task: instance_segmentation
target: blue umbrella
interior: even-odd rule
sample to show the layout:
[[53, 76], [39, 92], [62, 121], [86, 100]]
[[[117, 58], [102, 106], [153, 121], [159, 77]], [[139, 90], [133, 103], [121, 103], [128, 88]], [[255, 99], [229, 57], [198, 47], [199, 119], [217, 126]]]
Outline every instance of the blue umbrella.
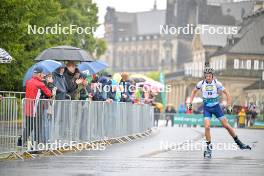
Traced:
[[23, 79], [23, 86], [25, 86], [26, 81], [32, 78], [33, 72], [36, 67], [41, 67], [43, 69], [43, 73], [46, 74], [51, 73], [56, 69], [62, 66], [63, 66], [63, 64], [57, 61], [51, 60], [43, 60], [45, 61], [41, 61], [35, 64], [28, 69]]
[[99, 72], [103, 70], [108, 67], [110, 66], [105, 62], [103, 61], [93, 61], [91, 62], [82, 62], [82, 63], [78, 65], [78, 69], [82, 72], [84, 72], [88, 74], [94, 74]]

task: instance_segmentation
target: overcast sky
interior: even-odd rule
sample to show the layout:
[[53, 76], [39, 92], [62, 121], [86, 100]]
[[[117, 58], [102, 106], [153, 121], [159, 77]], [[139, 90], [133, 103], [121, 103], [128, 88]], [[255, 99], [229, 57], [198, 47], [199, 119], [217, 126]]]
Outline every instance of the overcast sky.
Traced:
[[[97, 31], [96, 32], [95, 36], [98, 37], [103, 37], [104, 31], [104, 25], [103, 27], [105, 12], [106, 14], [106, 9], [108, 6], [113, 7], [117, 10], [115, 11], [132, 12], [148, 11], [152, 9], [153, 9], [153, 7], [155, 0], [93, 0], [93, 2], [97, 3], [97, 5], [99, 9], [99, 14], [98, 12], [99, 18], [99, 23], [101, 24]], [[156, 0], [158, 9], [166, 9], [166, 1], [168, 0]]]

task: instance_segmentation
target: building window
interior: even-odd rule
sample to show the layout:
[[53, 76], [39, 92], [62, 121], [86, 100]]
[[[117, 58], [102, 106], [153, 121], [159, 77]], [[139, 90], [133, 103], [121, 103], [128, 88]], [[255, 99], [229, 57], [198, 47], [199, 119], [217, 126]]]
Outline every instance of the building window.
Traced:
[[120, 52], [119, 63], [120, 68], [123, 69], [124, 67], [124, 61], [123, 63], [124, 59], [124, 56], [122, 52]]
[[244, 60], [242, 60], [241, 59], [240, 64], [239, 68], [241, 69], [244, 69], [245, 67], [245, 65]]
[[133, 63], [131, 62], [132, 63], [131, 66], [132, 67], [137, 67], [137, 56], [136, 51], [133, 51], [132, 53], [132, 57], [131, 58], [133, 61]]
[[159, 63], [159, 58], [158, 51], [156, 48], [153, 52], [152, 59], [152, 63], [154, 67], [158, 67]]
[[224, 59], [220, 58], [219, 63], [219, 70], [222, 70], [223, 68], [223, 60]]
[[259, 68], [259, 61], [258, 60], [254, 60], [254, 70], [258, 70]]
[[261, 45], [264, 45], [264, 36], [262, 38], [261, 36], [260, 42], [261, 40]]
[[215, 70], [219, 70], [219, 60], [216, 60], [216, 64], [214, 68]]
[[178, 7], [176, 2], [174, 5], [174, 14], [175, 18], [177, 15], [178, 17], [177, 10]]
[[203, 68], [202, 70], [203, 63], [201, 62], [199, 62], [199, 72], [198, 77], [202, 77], [203, 73]]
[[128, 68], [129, 66], [129, 59], [130, 61], [129, 55], [130, 57], [129, 52], [125, 52], [125, 57], [123, 58], [123, 62], [124, 68]]
[[239, 60], [238, 59], [234, 59], [234, 69], [239, 69]]
[[144, 59], [145, 57], [144, 62], [144, 67], [150, 66], [151, 64], [151, 56], [149, 50], [148, 50], [143, 54], [145, 55]]
[[247, 60], [246, 65], [246, 69], [250, 70], [251, 68], [251, 60]]
[[263, 62], [262, 60], [260, 69], [263, 70], [264, 68], [264, 60]]
[[139, 63], [138, 67], [143, 68], [144, 68], [144, 55], [143, 51], [139, 51], [138, 54], [138, 65]]

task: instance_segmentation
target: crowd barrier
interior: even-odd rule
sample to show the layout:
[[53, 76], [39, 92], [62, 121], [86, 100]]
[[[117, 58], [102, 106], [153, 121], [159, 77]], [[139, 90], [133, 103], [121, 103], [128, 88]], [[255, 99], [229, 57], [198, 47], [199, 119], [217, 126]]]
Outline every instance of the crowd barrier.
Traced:
[[1, 112], [0, 121], [1, 129], [0, 154], [6, 152], [14, 152], [19, 149], [21, 152], [38, 151], [40, 146], [46, 146], [53, 144], [60, 146], [65, 144], [69, 146], [77, 143], [81, 143], [111, 139], [134, 134], [143, 133], [152, 127], [154, 114], [153, 107], [145, 104], [138, 105], [130, 103], [121, 103], [113, 102], [113, 103], [89, 101], [66, 100], [22, 99], [22, 115], [21, 120], [18, 120], [17, 111], [17, 102], [16, 98], [5, 98], [1, 102]]
[[18, 105], [16, 97], [3, 97], [0, 101], [0, 154], [3, 153], [7, 153], [16, 151], [17, 147], [17, 142], [20, 136], [22, 128], [21, 127], [21, 123], [18, 118], [17, 111], [18, 113]]
[[[189, 126], [203, 126], [204, 124], [204, 118], [203, 114], [193, 114], [175, 113], [155, 113], [155, 117], [160, 120], [172, 120], [173, 118], [174, 125], [175, 125], [184, 126], [182, 125]], [[236, 123], [236, 120], [237, 116], [235, 115], [225, 114], [225, 116], [232, 127], [235, 127]], [[213, 117], [210, 124], [211, 126], [220, 127], [222, 126], [219, 120], [213, 116]]]
[[[153, 107], [145, 104], [137, 105], [130, 103], [121, 103], [113, 102], [113, 103], [89, 101], [65, 100], [46, 100], [40, 99], [36, 100], [23, 98], [21, 105], [17, 103], [21, 101], [15, 97], [3, 97], [0, 101], [0, 154], [22, 152], [34, 151], [38, 150], [39, 144], [46, 145], [55, 143], [57, 144], [70, 145], [80, 143], [104, 140], [105, 139], [111, 139], [134, 134], [142, 133], [151, 128], [153, 124], [153, 118], [154, 114]], [[21, 115], [18, 115], [18, 109], [22, 110]]]

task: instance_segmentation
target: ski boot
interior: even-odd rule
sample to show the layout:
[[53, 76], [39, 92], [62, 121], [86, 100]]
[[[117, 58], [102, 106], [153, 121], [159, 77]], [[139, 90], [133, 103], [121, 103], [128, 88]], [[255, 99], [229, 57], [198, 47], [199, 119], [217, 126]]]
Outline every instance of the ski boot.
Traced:
[[243, 143], [238, 139], [236, 139], [235, 142], [239, 147], [241, 150], [247, 149], [251, 150], [251, 147], [250, 146]]

